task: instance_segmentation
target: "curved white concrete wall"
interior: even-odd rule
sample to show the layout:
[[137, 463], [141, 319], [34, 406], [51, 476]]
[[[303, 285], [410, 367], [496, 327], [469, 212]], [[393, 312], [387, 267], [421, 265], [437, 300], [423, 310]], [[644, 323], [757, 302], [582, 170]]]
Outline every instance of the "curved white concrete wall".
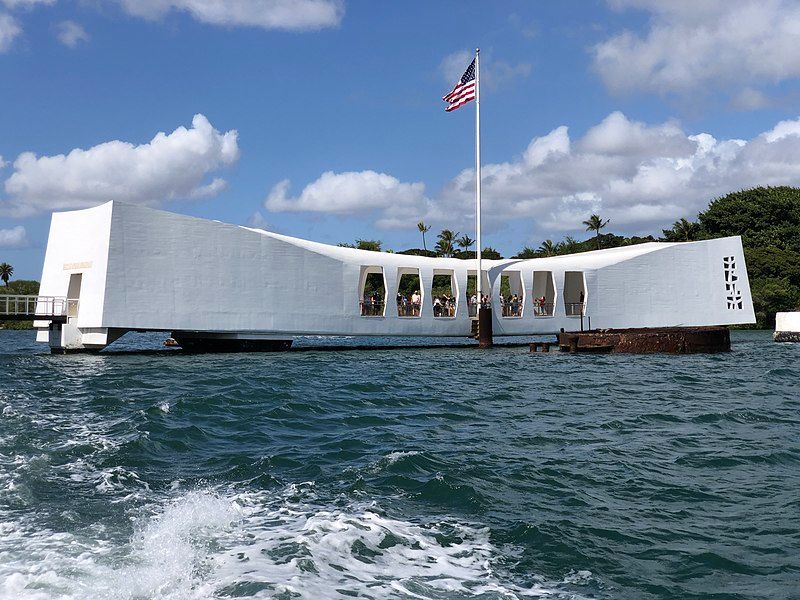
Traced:
[[[69, 274], [85, 267], [78, 327], [96, 328], [241, 332], [283, 335], [411, 335], [466, 336], [472, 328], [466, 305], [467, 273], [475, 270], [475, 261], [371, 252], [335, 247], [259, 230], [114, 202], [90, 209], [54, 215], [43, 273], [42, 294], [66, 295]], [[753, 323], [755, 319], [740, 238], [734, 237], [686, 244], [654, 243], [543, 259], [484, 261], [495, 306], [495, 335], [545, 333], [578, 329], [581, 319], [567, 316], [563, 300], [564, 272], [583, 271], [586, 283], [586, 314], [591, 316], [593, 327], [635, 327]], [[387, 289], [386, 317], [361, 317], [359, 280], [363, 265], [383, 268]], [[418, 269], [424, 291], [424, 305], [420, 318], [398, 318], [394, 301], [400, 269]], [[433, 318], [430, 294], [434, 270], [453, 270], [459, 294], [456, 318]], [[499, 304], [500, 276], [504, 268], [520, 272], [525, 295], [522, 318], [501, 318]], [[536, 317], [533, 308], [533, 272], [552, 271], [556, 288], [556, 305], [553, 317]], [[736, 302], [730, 302], [732, 284]], [[66, 271], [65, 263], [77, 268]]]

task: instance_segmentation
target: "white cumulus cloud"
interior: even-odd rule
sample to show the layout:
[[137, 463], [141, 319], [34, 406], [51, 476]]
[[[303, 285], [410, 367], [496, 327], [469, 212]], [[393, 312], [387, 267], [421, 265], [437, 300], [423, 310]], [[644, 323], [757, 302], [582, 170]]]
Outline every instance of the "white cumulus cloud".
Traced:
[[111, 200], [154, 205], [166, 200], [205, 197], [218, 193], [226, 184], [218, 177], [207, 183], [207, 177], [221, 168], [235, 163], [239, 158], [238, 134], [234, 129], [222, 134], [214, 128], [204, 115], [194, 115], [191, 128], [179, 127], [169, 134], [159, 132], [149, 143], [138, 145], [116, 140], [100, 144], [87, 149], [75, 149], [66, 154], [40, 157], [31, 152], [21, 153], [13, 163], [13, 173], [5, 182], [6, 201], [0, 205], [0, 211], [21, 216], [59, 209], [85, 208]]
[[[620, 94], [641, 91], [684, 94], [705, 93], [710, 86], [720, 86], [735, 92], [754, 85], [771, 84], [800, 76], [800, 54], [796, 51], [800, 37], [800, 4], [794, 0], [616, 0], [609, 0], [609, 4], [616, 9], [639, 9], [649, 12], [651, 16], [648, 31], [643, 35], [624, 30], [593, 48], [595, 69], [611, 92]], [[740, 106], [760, 107], [762, 101], [751, 93], [735, 101]]]
[[[760, 185], [800, 185], [800, 119], [784, 121], [749, 140], [718, 139], [707, 133], [687, 133], [675, 122], [648, 124], [631, 120], [616, 111], [573, 141], [566, 126], [557, 127], [545, 135], [535, 137], [516, 159], [482, 165], [483, 216], [489, 230], [497, 230], [509, 223], [524, 223], [541, 234], [582, 231], [580, 223], [595, 211], [613, 220], [616, 232], [658, 231], [682, 216], [693, 217], [713, 199], [732, 191]], [[338, 174], [326, 173], [306, 187], [297, 198], [288, 198], [288, 181], [274, 187], [265, 204], [269, 210], [291, 210], [352, 215], [372, 218], [377, 227], [411, 229], [419, 219], [466, 231], [474, 223], [474, 169], [464, 169], [436, 194], [427, 197], [423, 183], [404, 183], [391, 176], [370, 171]]]
[[283, 180], [274, 186], [264, 201], [264, 207], [273, 212], [298, 211], [364, 216], [378, 214], [378, 226], [391, 226], [397, 219], [426, 210], [427, 201], [424, 183], [404, 183], [392, 176], [369, 170], [358, 172], [335, 173], [330, 171], [322, 174], [318, 179], [307, 185], [297, 197], [289, 197], [290, 180]]
[[[512, 64], [502, 60], [495, 60], [490, 53], [481, 52], [480, 68], [481, 84], [482, 89], [488, 88], [494, 90], [512, 83], [516, 80], [527, 78], [531, 72], [531, 67], [530, 63], [521, 62], [516, 64]], [[460, 50], [447, 55], [440, 63], [440, 71], [446, 84], [452, 86], [459, 80], [475, 56], [474, 51]]]
[[0, 13], [0, 53], [5, 52], [10, 48], [14, 40], [18, 37], [22, 30], [18, 22], [15, 18], [8, 14]]
[[60, 22], [56, 27], [56, 36], [61, 43], [70, 48], [74, 48], [81, 42], [89, 42], [89, 35], [81, 25], [71, 20]]
[[20, 248], [28, 245], [27, 235], [25, 227], [20, 225], [9, 229], [0, 229], [0, 248]]
[[229, 26], [249, 26], [267, 29], [300, 30], [313, 30], [338, 26], [344, 14], [344, 5], [342, 0], [117, 0], [127, 12], [135, 16], [156, 20], [171, 11], [184, 11], [200, 22], [216, 25]]

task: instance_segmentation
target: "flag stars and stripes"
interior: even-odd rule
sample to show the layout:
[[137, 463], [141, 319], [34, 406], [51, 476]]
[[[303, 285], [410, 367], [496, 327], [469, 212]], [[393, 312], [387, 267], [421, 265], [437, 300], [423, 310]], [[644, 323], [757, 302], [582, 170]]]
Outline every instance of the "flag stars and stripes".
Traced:
[[475, 100], [476, 96], [476, 67], [474, 58], [464, 73], [451, 92], [444, 96], [443, 99], [449, 105], [444, 109], [448, 112], [458, 109], [469, 101]]

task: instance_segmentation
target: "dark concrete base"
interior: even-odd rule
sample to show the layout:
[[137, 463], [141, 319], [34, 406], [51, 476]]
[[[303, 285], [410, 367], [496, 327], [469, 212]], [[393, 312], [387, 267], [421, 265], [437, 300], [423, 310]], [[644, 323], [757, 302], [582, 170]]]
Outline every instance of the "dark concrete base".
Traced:
[[800, 332], [776, 331], [773, 335], [774, 341], [779, 342], [791, 342], [800, 343]]
[[79, 354], [96, 354], [102, 351], [104, 348], [77, 348], [51, 347], [50, 350], [51, 354], [56, 355]]
[[185, 352], [208, 353], [247, 352], [276, 352], [290, 350], [293, 340], [236, 339], [232, 338], [205, 338], [193, 336], [182, 336], [177, 332], [173, 332], [172, 337]]
[[597, 353], [609, 352], [620, 353], [673, 353], [677, 354], [730, 352], [730, 335], [728, 327], [718, 327], [688, 327], [600, 330], [577, 332], [566, 332], [559, 334], [559, 349], [564, 352]]

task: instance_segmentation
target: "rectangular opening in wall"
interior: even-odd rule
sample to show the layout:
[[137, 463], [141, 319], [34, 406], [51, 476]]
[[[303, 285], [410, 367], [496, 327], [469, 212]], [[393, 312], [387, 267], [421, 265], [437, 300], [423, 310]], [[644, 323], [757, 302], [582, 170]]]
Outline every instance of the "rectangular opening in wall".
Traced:
[[554, 315], [555, 301], [555, 289], [553, 275], [551, 271], [535, 271], [533, 278], [533, 295], [534, 317], [550, 317]]
[[568, 272], [565, 273], [563, 296], [566, 316], [570, 317], [581, 317], [584, 313], [586, 292], [584, 272]]
[[438, 270], [434, 270], [431, 294], [433, 315], [436, 318], [452, 318], [456, 316], [458, 302], [456, 285], [454, 272], [451, 270]]
[[80, 294], [82, 282], [82, 273], [74, 273], [70, 275], [67, 296], [67, 317], [71, 318], [75, 318], [78, 316], [80, 300]]
[[521, 318], [524, 304], [523, 297], [524, 297], [521, 274], [519, 271], [508, 271], [501, 274], [500, 298], [502, 310], [502, 317], [507, 318]]
[[[477, 317], [479, 301], [480, 300], [477, 296], [477, 275], [475, 270], [469, 270], [467, 278], [467, 288], [466, 295], [469, 311], [469, 317]], [[481, 294], [484, 303], [490, 303], [491, 297], [491, 291], [489, 287], [489, 280], [487, 271], [482, 271]]]
[[382, 267], [374, 266], [361, 266], [360, 291], [360, 315], [366, 317], [380, 317], [384, 316], [386, 299], [386, 288], [385, 279]]
[[421, 316], [422, 301], [423, 292], [420, 279], [419, 270], [415, 268], [406, 268], [402, 267], [398, 269], [398, 288], [396, 294], [397, 313], [399, 317], [417, 317]]

